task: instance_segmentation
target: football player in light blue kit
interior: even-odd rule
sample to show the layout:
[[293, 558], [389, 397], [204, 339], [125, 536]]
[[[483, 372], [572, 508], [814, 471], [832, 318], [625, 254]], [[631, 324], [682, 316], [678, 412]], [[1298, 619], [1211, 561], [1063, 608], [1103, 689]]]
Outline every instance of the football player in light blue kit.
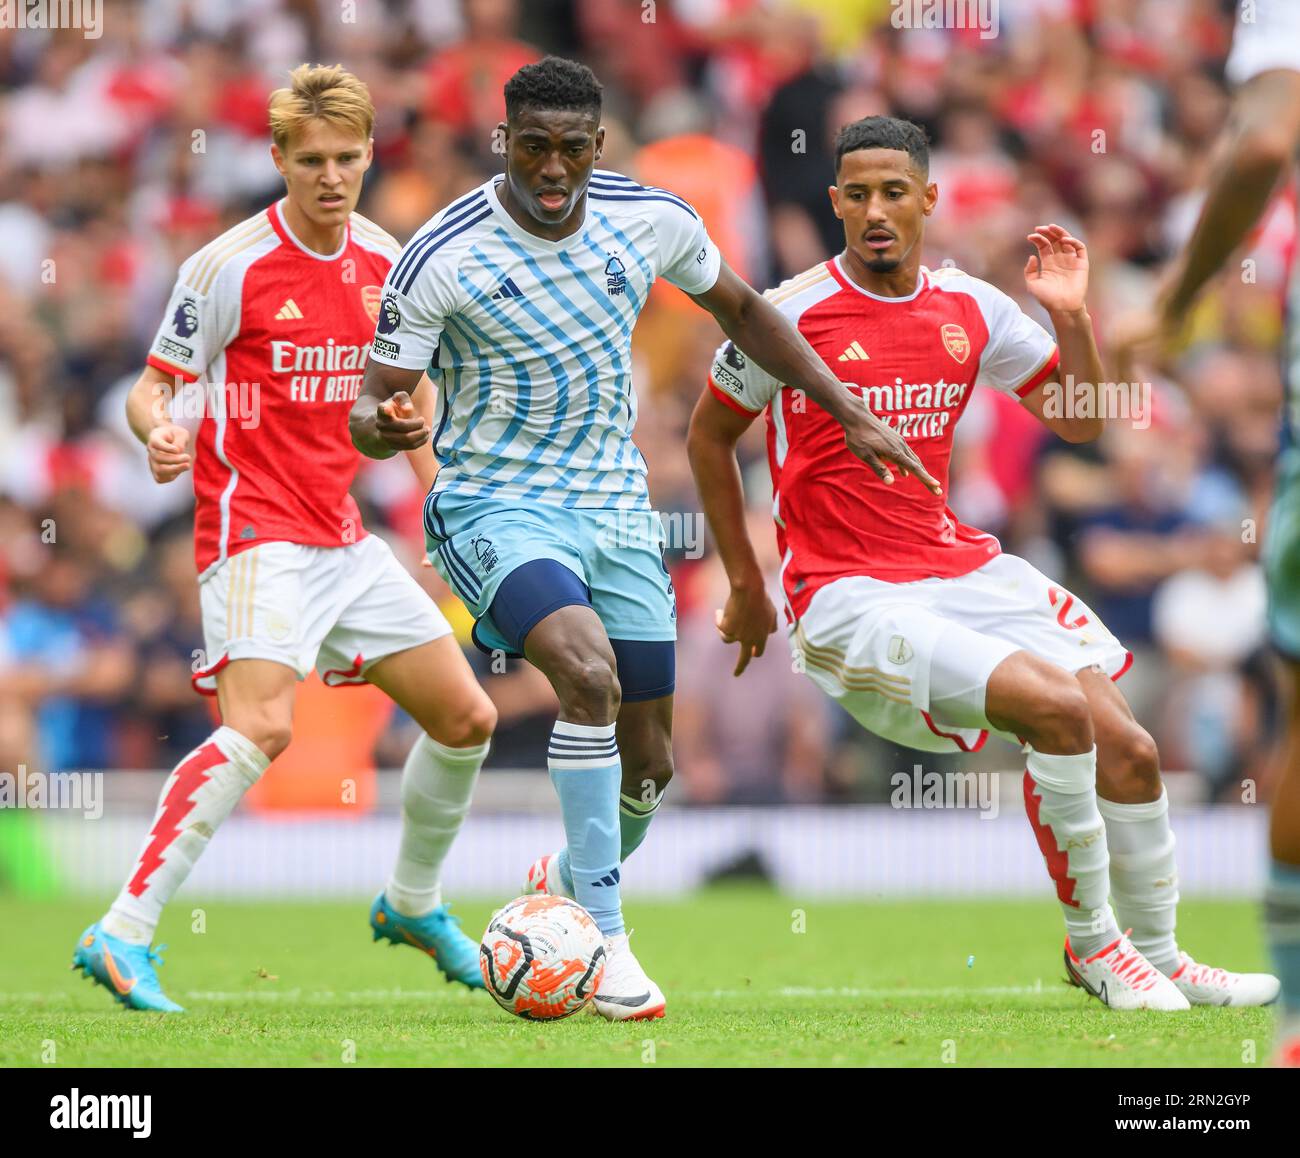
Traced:
[[656, 277], [666, 278], [711, 312], [738, 349], [838, 419], [850, 448], [888, 482], [894, 468], [938, 489], [905, 442], [841, 385], [785, 317], [726, 266], [695, 210], [676, 195], [594, 167], [602, 152], [601, 87], [589, 68], [549, 57], [519, 70], [505, 85], [505, 172], [452, 203], [417, 232], [388, 276], [364, 386], [350, 418], [353, 442], [361, 452], [379, 459], [423, 444], [431, 430], [408, 400], [425, 369], [441, 384], [432, 445], [440, 470], [424, 509], [429, 558], [476, 618], [474, 637], [480, 648], [524, 656], [548, 677], [561, 704], [547, 759], [569, 846], [530, 874], [530, 891], [570, 894], [592, 914], [605, 938], [607, 964], [594, 1005], [609, 1020], [659, 1017], [665, 999], [629, 950], [621, 913], [620, 864], [642, 841], [672, 770], [671, 731], [676, 626], [673, 590], [662, 557], [662, 527], [648, 503], [645, 461], [631, 439], [637, 406], [631, 378], [630, 333]]

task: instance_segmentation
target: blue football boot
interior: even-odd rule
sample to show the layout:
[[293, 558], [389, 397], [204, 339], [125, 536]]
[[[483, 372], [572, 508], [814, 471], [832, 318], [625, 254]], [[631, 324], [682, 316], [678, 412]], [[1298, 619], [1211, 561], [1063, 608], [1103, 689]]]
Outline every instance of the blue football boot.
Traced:
[[98, 921], [85, 930], [74, 951], [72, 969], [81, 968], [83, 975], [110, 990], [116, 1000], [131, 1009], [173, 1013], [184, 1012], [183, 1007], [170, 1000], [162, 991], [154, 966], [163, 964], [161, 952], [165, 946], [152, 947], [128, 943], [104, 933]]
[[448, 981], [458, 981], [473, 989], [485, 989], [479, 965], [479, 945], [462, 932], [458, 918], [451, 915], [447, 905], [441, 905], [422, 917], [408, 917], [398, 913], [388, 902], [382, 891], [371, 906], [370, 919], [374, 940], [387, 939], [395, 945], [409, 944], [430, 956]]

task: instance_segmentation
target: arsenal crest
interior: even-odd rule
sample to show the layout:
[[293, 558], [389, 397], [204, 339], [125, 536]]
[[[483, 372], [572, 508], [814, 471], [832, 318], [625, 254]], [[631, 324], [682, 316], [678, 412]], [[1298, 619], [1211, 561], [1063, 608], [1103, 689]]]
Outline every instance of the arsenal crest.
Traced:
[[970, 349], [969, 339], [964, 328], [957, 324], [951, 323], [940, 326], [940, 334], [947, 350], [958, 363], [965, 363], [969, 355]]
[[373, 322], [378, 320], [381, 295], [381, 287], [376, 285], [365, 285], [361, 290], [362, 301], [365, 309]]

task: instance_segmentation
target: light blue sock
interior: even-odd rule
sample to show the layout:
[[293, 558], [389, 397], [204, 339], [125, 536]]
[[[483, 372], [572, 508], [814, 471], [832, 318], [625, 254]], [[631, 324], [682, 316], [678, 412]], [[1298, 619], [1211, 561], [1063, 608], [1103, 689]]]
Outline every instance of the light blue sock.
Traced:
[[[642, 843], [663, 797], [662, 790], [651, 803], [647, 804], [639, 798], [620, 793], [619, 823], [620, 827], [620, 862], [625, 861]], [[561, 882], [566, 891], [572, 894], [574, 890], [568, 851], [566, 847], [559, 852], [556, 863]]]
[[1287, 1012], [1291, 1014], [1300, 1013], [1300, 867], [1273, 859], [1265, 896], [1266, 926], [1274, 962], [1281, 982], [1281, 1001]]
[[615, 736], [615, 725], [593, 726], [557, 721], [552, 731], [548, 759], [551, 780], [559, 797], [567, 844], [564, 868], [568, 868], [568, 880], [562, 870], [561, 877], [578, 901], [589, 912], [606, 938], [624, 932], [621, 909], [619, 855], [620, 849], [619, 804], [621, 769]]

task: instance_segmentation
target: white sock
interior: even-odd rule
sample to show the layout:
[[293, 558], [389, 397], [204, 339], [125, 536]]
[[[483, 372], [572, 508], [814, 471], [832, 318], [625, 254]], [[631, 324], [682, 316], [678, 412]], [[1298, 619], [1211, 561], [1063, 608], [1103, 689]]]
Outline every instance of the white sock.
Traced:
[[1133, 945], [1154, 965], [1168, 975], [1178, 970], [1180, 963], [1175, 935], [1176, 909], [1179, 898], [1175, 856], [1175, 837], [1168, 821], [1168, 797], [1163, 789], [1160, 797], [1152, 803], [1122, 804], [1098, 798], [1098, 807], [1104, 819], [1110, 856], [1110, 877], [1116, 915], [1122, 927], [1131, 928]]
[[177, 765], [163, 788], [153, 823], [126, 883], [101, 923], [106, 933], [131, 943], [149, 945], [163, 908], [189, 874], [217, 828], [227, 818], [246, 790], [258, 780], [271, 762], [252, 741], [230, 727], [222, 726]]
[[472, 748], [450, 748], [423, 734], [414, 745], [404, 766], [402, 778], [402, 834], [397, 861], [385, 890], [388, 901], [402, 915], [413, 917], [425, 915], [441, 904], [441, 867], [466, 815], [477, 777], [489, 749], [489, 741]]
[[1108, 899], [1109, 884], [1106, 830], [1095, 795], [1096, 747], [1079, 755], [1051, 755], [1029, 749], [1024, 785], [1026, 809], [1060, 899], [1073, 952], [1081, 958], [1093, 954], [1120, 936]]

